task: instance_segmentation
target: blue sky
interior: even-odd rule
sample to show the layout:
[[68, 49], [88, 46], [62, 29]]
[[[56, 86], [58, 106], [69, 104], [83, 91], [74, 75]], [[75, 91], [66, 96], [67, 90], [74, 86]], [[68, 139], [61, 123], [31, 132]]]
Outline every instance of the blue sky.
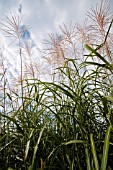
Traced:
[[[59, 28], [59, 25], [63, 25], [64, 22], [67, 26], [70, 24], [71, 20], [73, 24], [76, 23], [82, 23], [86, 17], [87, 11], [90, 11], [92, 5], [95, 7], [97, 3], [101, 3], [101, 0], [0, 0], [0, 18], [1, 22], [5, 15], [9, 16], [10, 12], [13, 14], [19, 15], [22, 17], [23, 21], [22, 26], [23, 28], [23, 25], [29, 25], [30, 29], [24, 36], [23, 38], [30, 38], [33, 44], [34, 42], [39, 49], [43, 49], [43, 41], [44, 39], [48, 39], [48, 34], [51, 33], [57, 33]], [[14, 46], [12, 45], [6, 50], [5, 54], [8, 63], [8, 60], [11, 61], [11, 67], [8, 67], [12, 70], [13, 66], [14, 67], [18, 68], [18, 60], [15, 60], [15, 55]], [[0, 39], [2, 39], [2, 44], [3, 42], [6, 47], [9, 42], [7, 38], [3, 38], [3, 36], [1, 32], [0, 33]], [[113, 0], [110, 0], [111, 6], [111, 10], [113, 10]], [[8, 59], [7, 56], [7, 51], [8, 52]], [[10, 52], [11, 55], [9, 55]]]

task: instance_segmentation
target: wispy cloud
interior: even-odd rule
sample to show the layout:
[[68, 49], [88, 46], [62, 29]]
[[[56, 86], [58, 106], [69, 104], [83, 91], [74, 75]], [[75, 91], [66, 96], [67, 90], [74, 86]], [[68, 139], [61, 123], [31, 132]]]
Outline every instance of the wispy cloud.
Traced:
[[[34, 47], [34, 43], [36, 49], [42, 49], [43, 47], [43, 43], [42, 45], [43, 39], [49, 38], [48, 37], [48, 33], [57, 33], [58, 31], [58, 27], [64, 23], [68, 26], [72, 20], [73, 23], [80, 22], [81, 22], [85, 19], [87, 11], [91, 8], [91, 5], [95, 5], [100, 2], [102, 1], [100, 0], [50, 0], [1, 0], [0, 3], [0, 11], [1, 11], [0, 15], [0, 19], [2, 19], [6, 13], [7, 16], [9, 12], [11, 12], [15, 13], [23, 18], [23, 22], [21, 24], [21, 29], [22, 29], [26, 26], [24, 25], [29, 25], [31, 28], [23, 32], [22, 37], [23, 41], [28, 41], [30, 40], [33, 45], [33, 49]], [[14, 60], [15, 54], [16, 53], [12, 52], [12, 47], [10, 47], [9, 51], [10, 51], [13, 63], [16, 67], [17, 69], [18, 62], [19, 64], [18, 60]], [[4, 43], [6, 47], [8, 39], [4, 39]], [[111, 7], [113, 10], [113, 1], [111, 0]], [[39, 50], [38, 51], [34, 56], [40, 55]], [[10, 66], [11, 69], [14, 66]]]

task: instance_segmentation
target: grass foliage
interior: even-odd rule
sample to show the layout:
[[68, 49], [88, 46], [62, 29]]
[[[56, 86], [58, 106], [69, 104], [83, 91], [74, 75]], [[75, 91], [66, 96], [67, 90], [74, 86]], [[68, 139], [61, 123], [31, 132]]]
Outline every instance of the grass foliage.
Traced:
[[[0, 118], [0, 170], [51, 170], [109, 170], [113, 169], [113, 83], [112, 79], [113, 67], [111, 40], [113, 41], [112, 31], [113, 20], [107, 22], [101, 16], [108, 15], [107, 11], [108, 7], [104, 1], [97, 10], [92, 9], [95, 15], [88, 14], [92, 20], [95, 16], [94, 24], [90, 25], [91, 30], [88, 33], [84, 24], [85, 36], [83, 33], [83, 29], [79, 27], [75, 35], [74, 32], [74, 28], [68, 31], [66, 26], [64, 24], [65, 31], [61, 26], [61, 29], [67, 39], [62, 35], [64, 39], [58, 44], [58, 36], [56, 39], [52, 34], [49, 39], [53, 42], [48, 45], [49, 41], [46, 41], [47, 48], [46, 51], [50, 57], [52, 70], [52, 81], [43, 81], [32, 74], [34, 76], [29, 77], [23, 74], [23, 67], [22, 50], [19, 44], [19, 53], [21, 61], [21, 72], [20, 85], [18, 85], [18, 91], [9, 88], [6, 74], [7, 70], [4, 69], [4, 65], [2, 62], [2, 70], [0, 74], [1, 84], [0, 89], [1, 87], [0, 101], [1, 105]], [[76, 45], [75, 38], [79, 32], [79, 37], [78, 41], [82, 42], [82, 49], [79, 45], [80, 53], [76, 52], [75, 43]], [[99, 34], [99, 39], [93, 39], [96, 37], [91, 34], [92, 33], [96, 34], [98, 30]], [[8, 25], [12, 23], [11, 19], [7, 18]], [[16, 18], [12, 16], [13, 21], [16, 25]], [[88, 36], [92, 36], [91, 43], [88, 39]], [[11, 33], [7, 32], [7, 26], [4, 32]], [[64, 43], [68, 48], [63, 47]], [[102, 18], [103, 20], [103, 27], [102, 24]], [[32, 67], [33, 72], [34, 67]]]

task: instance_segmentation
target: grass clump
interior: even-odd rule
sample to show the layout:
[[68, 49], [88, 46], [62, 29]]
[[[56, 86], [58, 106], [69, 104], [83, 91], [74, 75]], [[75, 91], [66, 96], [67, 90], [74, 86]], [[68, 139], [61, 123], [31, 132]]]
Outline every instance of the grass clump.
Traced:
[[[73, 27], [70, 25], [69, 31], [65, 24], [64, 27], [60, 27], [61, 35], [54, 36], [52, 33], [50, 36], [50, 40], [45, 41], [46, 48], [44, 52], [44, 59], [49, 65], [51, 76], [50, 81], [42, 81], [41, 76], [36, 77], [36, 68], [32, 59], [31, 49], [25, 41], [24, 47], [19, 44], [20, 68], [20, 77], [16, 89], [8, 83], [7, 71], [4, 66], [3, 58], [1, 56], [1, 63], [2, 69], [0, 75], [1, 82], [0, 87], [1, 91], [0, 98], [1, 105], [0, 118], [0, 163], [1, 161], [0, 169], [3, 170], [15, 169], [16, 170], [23, 169], [33, 170], [37, 169], [45, 170], [43, 169], [51, 170], [55, 169], [66, 170], [108, 170], [113, 169], [113, 115], [113, 88], [112, 75], [113, 71], [112, 58], [112, 39], [113, 39], [111, 31], [113, 22], [110, 17], [109, 9], [109, 5], [107, 1], [103, 1], [97, 9], [92, 8], [92, 13], [87, 13], [90, 20], [84, 27], [79, 25]], [[17, 24], [20, 20], [13, 16], [10, 18], [6, 17], [5, 23], [12, 25], [14, 29], [18, 27], [16, 37], [19, 43], [22, 35], [22, 29], [20, 32]], [[26, 46], [30, 63], [24, 63], [23, 57], [25, 49]], [[12, 32], [7, 32], [7, 24], [2, 24], [5, 28], [4, 31], [12, 36]]]

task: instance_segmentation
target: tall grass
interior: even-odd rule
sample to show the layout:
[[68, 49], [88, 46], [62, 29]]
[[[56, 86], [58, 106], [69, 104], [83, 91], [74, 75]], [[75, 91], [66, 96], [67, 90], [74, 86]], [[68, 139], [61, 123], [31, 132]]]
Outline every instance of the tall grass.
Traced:
[[[33, 65], [32, 56], [25, 41], [24, 47], [19, 47], [19, 53], [21, 61], [21, 68], [20, 79], [18, 85], [17, 90], [8, 86], [8, 82], [7, 71], [4, 67], [3, 62], [1, 63], [2, 69], [0, 75], [1, 82], [0, 87], [1, 91], [0, 96], [0, 101], [2, 108], [0, 112], [0, 163], [0, 170], [6, 170], [12, 169], [19, 170], [26, 169], [30, 170], [43, 169], [52, 170], [56, 169], [65, 170], [106, 170], [113, 169], [113, 116], [113, 95], [112, 74], [113, 70], [112, 61], [112, 43], [113, 37], [111, 31], [113, 20], [110, 20], [109, 5], [108, 1], [103, 1], [97, 9], [92, 8], [92, 13], [88, 12], [88, 16], [91, 20], [91, 23], [81, 26], [80, 25], [74, 26], [70, 25], [69, 31], [65, 24], [64, 27], [60, 27], [61, 35], [56, 37], [52, 34], [50, 36], [50, 40], [45, 41], [46, 48], [44, 52], [44, 60], [49, 63], [51, 69], [52, 75], [51, 81], [43, 81], [40, 79], [35, 77], [35, 68]], [[11, 18], [6, 17], [3, 31], [4, 30], [8, 35], [13, 36], [11, 29], [16, 27], [16, 39], [20, 40], [22, 33], [27, 30], [24, 30], [20, 32], [18, 24], [20, 20], [12, 15]], [[23, 59], [25, 48], [26, 48], [30, 62], [30, 74], [28, 67], [24, 63]]]

